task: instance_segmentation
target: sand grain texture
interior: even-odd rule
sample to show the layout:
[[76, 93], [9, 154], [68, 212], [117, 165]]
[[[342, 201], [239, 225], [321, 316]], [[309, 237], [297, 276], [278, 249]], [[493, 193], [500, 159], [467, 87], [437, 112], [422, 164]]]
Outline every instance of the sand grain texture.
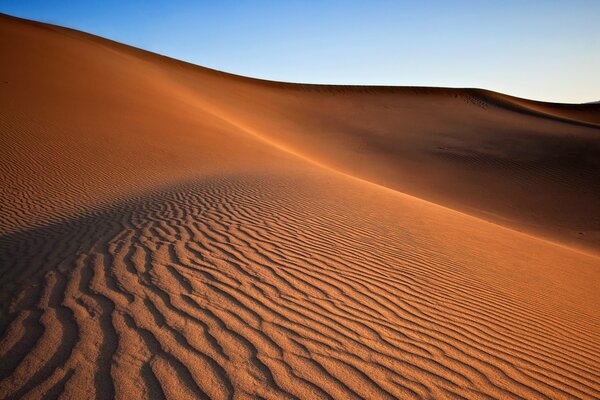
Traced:
[[482, 90], [298, 85], [254, 80], [205, 69], [67, 29], [0, 15], [0, 399], [40, 398], [389, 399], [592, 399], [600, 397], [600, 104], [565, 105], [534, 102]]

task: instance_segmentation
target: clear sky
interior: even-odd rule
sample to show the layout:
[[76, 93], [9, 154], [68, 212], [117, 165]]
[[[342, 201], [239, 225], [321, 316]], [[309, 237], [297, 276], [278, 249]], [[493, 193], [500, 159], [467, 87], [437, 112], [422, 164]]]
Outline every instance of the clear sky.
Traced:
[[84, 0], [1, 0], [0, 12], [78, 29], [169, 56], [212, 68], [243, 75], [274, 80], [317, 83], [466, 87], [480, 87], [531, 99], [562, 102], [600, 101], [600, 0], [464, 0], [362, 1], [292, 0], [266, 1]]

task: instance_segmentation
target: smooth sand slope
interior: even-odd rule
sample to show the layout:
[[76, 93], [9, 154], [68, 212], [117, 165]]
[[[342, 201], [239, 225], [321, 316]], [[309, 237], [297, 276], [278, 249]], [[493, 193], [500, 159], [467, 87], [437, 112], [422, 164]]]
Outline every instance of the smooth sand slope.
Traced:
[[0, 15], [0, 398], [182, 398], [349, 399], [356, 398], [591, 399], [600, 397], [600, 104], [565, 105], [534, 102], [481, 90], [292, 85], [248, 79], [201, 68], [70, 30]]

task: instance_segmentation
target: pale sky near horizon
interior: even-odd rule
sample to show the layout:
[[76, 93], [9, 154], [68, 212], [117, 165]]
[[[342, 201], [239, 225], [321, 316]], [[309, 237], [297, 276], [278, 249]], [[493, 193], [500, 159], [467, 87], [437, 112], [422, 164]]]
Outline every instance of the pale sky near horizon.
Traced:
[[526, 98], [546, 101], [580, 103], [600, 100], [600, 0], [544, 1], [485, 0], [477, 1], [316, 1], [197, 1], [137, 0], [133, 1], [3, 0], [0, 4], [0, 12], [20, 17], [70, 27], [196, 64], [237, 74], [272, 80], [314, 83], [461, 87], [478, 87]]

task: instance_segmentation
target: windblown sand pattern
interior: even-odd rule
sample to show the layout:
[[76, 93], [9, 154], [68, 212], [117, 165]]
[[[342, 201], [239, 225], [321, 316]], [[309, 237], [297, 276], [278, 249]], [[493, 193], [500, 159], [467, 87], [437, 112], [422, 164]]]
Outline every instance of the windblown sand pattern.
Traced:
[[536, 103], [482, 91], [291, 86], [249, 80], [200, 69], [70, 30], [0, 17], [0, 44], [3, 54], [12, 54], [14, 63], [1, 64], [0, 109], [0, 172], [2, 179], [0, 222], [0, 398], [22, 398], [407, 399], [525, 399], [600, 398], [600, 260], [598, 256], [600, 224], [600, 105], [573, 106]]

